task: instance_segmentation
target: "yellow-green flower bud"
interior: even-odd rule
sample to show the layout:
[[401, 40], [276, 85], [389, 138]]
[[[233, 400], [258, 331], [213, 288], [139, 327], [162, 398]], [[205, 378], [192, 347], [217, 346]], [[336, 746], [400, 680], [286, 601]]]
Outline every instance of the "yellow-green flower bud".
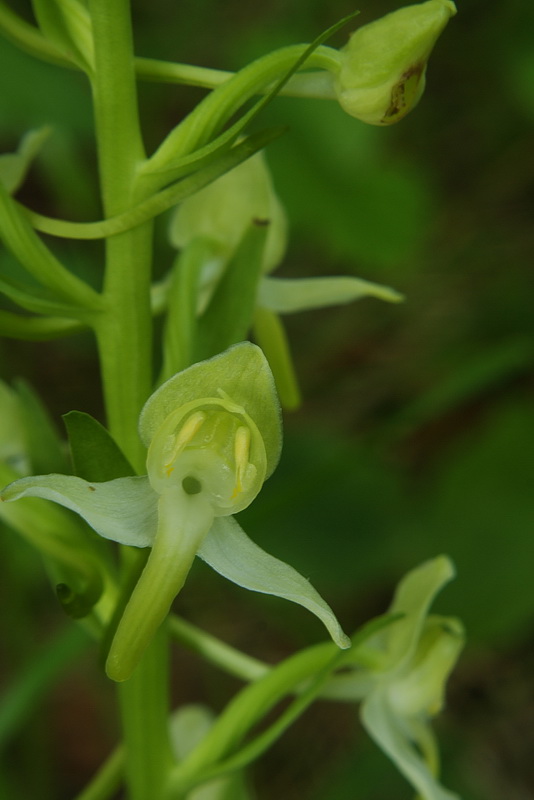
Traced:
[[263, 153], [259, 152], [184, 201], [177, 209], [170, 226], [170, 240], [175, 247], [182, 249], [195, 237], [202, 236], [217, 244], [223, 261], [230, 259], [252, 222], [257, 221], [269, 222], [269, 227], [262, 267], [262, 272], [269, 272], [279, 264], [283, 257], [286, 248], [287, 224], [284, 210], [274, 190], [271, 178]]
[[402, 8], [358, 29], [351, 37], [347, 45], [341, 51], [341, 68], [337, 76], [336, 87], [338, 99], [343, 109], [352, 116], [370, 124], [387, 125], [399, 121], [417, 104], [424, 90], [426, 66], [433, 47], [450, 18], [456, 14], [456, 8], [452, 0], [429, 0], [423, 3]]

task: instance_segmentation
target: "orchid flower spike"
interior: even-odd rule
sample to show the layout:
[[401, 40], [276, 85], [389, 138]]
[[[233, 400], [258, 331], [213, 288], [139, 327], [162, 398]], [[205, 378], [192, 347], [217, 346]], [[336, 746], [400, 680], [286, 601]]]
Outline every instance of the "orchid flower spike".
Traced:
[[173, 376], [149, 398], [140, 416], [139, 432], [148, 449], [147, 475], [90, 483], [74, 476], [56, 475], [22, 478], [2, 491], [3, 502], [31, 496], [49, 499], [79, 513], [101, 536], [134, 547], [151, 547], [149, 558], [122, 616], [110, 648], [106, 668], [109, 677], [120, 682], [130, 676], [154, 634], [164, 620], [177, 593], [181, 590], [196, 554], [229, 580], [251, 590], [286, 598], [311, 610], [324, 624], [336, 643], [343, 648], [351, 645], [330, 608], [306, 580], [292, 568], [261, 550], [248, 538], [232, 515], [250, 505], [278, 463], [282, 442], [280, 414], [273, 378], [262, 350], [246, 341], [211, 359], [196, 364]]

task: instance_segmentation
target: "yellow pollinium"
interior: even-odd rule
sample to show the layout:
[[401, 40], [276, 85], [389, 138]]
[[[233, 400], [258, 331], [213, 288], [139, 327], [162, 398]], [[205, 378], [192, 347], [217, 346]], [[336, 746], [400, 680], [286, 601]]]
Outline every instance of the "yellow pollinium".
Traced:
[[171, 475], [174, 470], [174, 463], [179, 455], [184, 449], [194, 438], [196, 434], [206, 419], [206, 414], [202, 412], [197, 412], [188, 418], [176, 437], [175, 443], [168, 462], [165, 466], [167, 477]]
[[249, 465], [249, 458], [251, 437], [250, 430], [242, 425], [236, 431], [234, 443], [234, 452], [236, 471], [236, 483], [232, 497], [234, 500], [243, 490], [243, 481]]

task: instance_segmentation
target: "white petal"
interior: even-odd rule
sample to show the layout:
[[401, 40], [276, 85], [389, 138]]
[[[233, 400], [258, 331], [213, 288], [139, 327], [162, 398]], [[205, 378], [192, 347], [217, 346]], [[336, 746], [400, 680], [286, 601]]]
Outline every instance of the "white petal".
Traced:
[[387, 645], [390, 667], [399, 669], [413, 657], [430, 607], [438, 593], [455, 576], [455, 567], [447, 556], [442, 555], [427, 561], [410, 571], [401, 581], [396, 590], [393, 602], [389, 610], [392, 614], [401, 613], [406, 616], [397, 624], [382, 632], [387, 639]]
[[305, 279], [281, 279], [265, 277], [260, 281], [258, 296], [259, 305], [280, 313], [290, 313], [298, 311], [348, 303], [369, 296], [391, 302], [400, 302], [404, 297], [392, 288], [350, 276], [342, 277], [325, 277]]
[[157, 528], [157, 501], [158, 497], [151, 487], [146, 476], [127, 477], [101, 483], [90, 483], [74, 476], [53, 474], [23, 478], [9, 485], [2, 493], [1, 500], [5, 502], [16, 500], [23, 497], [39, 497], [52, 501], [72, 510], [81, 516], [101, 536], [121, 543], [138, 547], [145, 547], [152, 544]]
[[251, 541], [233, 517], [217, 517], [199, 550], [198, 555], [218, 572], [236, 584], [249, 590], [281, 597], [301, 605], [317, 616], [323, 623], [338, 646], [342, 648], [350, 647], [350, 640], [343, 632], [333, 612], [308, 581], [290, 566], [268, 554]]
[[385, 692], [378, 689], [370, 694], [361, 707], [361, 716], [362, 722], [369, 734], [387, 755], [417, 791], [423, 800], [459, 800], [458, 795], [449, 791], [440, 785], [434, 776], [415, 745], [407, 736], [406, 727], [392, 712], [389, 706]]

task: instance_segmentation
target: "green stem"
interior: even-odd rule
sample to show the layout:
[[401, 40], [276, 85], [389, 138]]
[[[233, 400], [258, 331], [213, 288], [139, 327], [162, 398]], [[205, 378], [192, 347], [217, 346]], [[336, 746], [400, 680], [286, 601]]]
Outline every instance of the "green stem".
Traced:
[[[150, 286], [152, 254], [152, 224], [148, 222], [106, 240], [106, 264], [103, 296], [104, 307], [95, 325], [100, 357], [105, 401], [110, 431], [136, 469], [143, 470], [145, 454], [137, 433], [137, 423], [140, 410], [150, 392], [152, 383]], [[144, 157], [137, 103], [129, 0], [89, 0], [95, 44], [95, 69], [92, 87], [103, 205], [106, 217], [121, 214], [144, 199], [136, 185], [136, 172]], [[125, 745], [125, 770], [129, 800], [157, 800], [171, 762], [168, 722], [167, 632], [162, 628], [147, 649], [134, 675], [118, 689]]]
[[[143, 465], [144, 453], [137, 435], [137, 421], [140, 410], [151, 390], [151, 337], [150, 288], [152, 245], [152, 225], [148, 223], [109, 239], [106, 243], [106, 269], [103, 294], [105, 309], [96, 326], [109, 427], [112, 433], [133, 464], [139, 469]], [[92, 0], [89, 4], [93, 26], [95, 45], [95, 75], [92, 83], [96, 131], [104, 210], [107, 217], [126, 211], [142, 199], [136, 190], [135, 177], [138, 166], [144, 157], [137, 104], [131, 25], [128, 0]]]
[[152, 381], [151, 355], [152, 351], [152, 326], [150, 300], [150, 279], [152, 223], [148, 223], [106, 241], [107, 264], [104, 291], [105, 310], [95, 326], [100, 356], [101, 369], [109, 430], [133, 466], [142, 473], [146, 454], [137, 432], [137, 422], [142, 408], [151, 391]]
[[229, 674], [246, 681], [254, 681], [264, 676], [271, 669], [269, 665], [242, 652], [175, 615], [171, 615], [169, 622], [169, 628], [171, 635], [190, 649]]
[[[328, 673], [336, 667], [345, 656], [330, 643], [324, 643], [296, 654], [274, 668], [264, 677], [242, 689], [226, 707], [206, 736], [193, 752], [172, 770], [167, 790], [167, 797], [180, 797], [207, 777], [214, 777], [227, 759], [237, 754], [244, 736], [285, 696], [294, 692], [303, 682], [319, 675], [324, 670]], [[298, 702], [299, 711], [304, 711], [304, 704]]]
[[127, 784], [129, 788], [128, 800], [159, 800], [172, 765], [172, 756], [169, 737], [167, 692], [168, 678], [167, 643], [167, 632], [164, 625], [158, 632], [145, 652], [135, 672], [129, 680], [119, 685], [119, 696], [126, 758], [125, 771]]
[[[179, 84], [213, 89], [232, 79], [236, 73], [223, 70], [148, 58], [136, 58], [136, 73], [140, 79], [162, 83]], [[293, 76], [281, 90], [279, 95], [295, 97], [308, 97], [316, 99], [335, 99], [335, 94], [331, 72], [323, 71], [308, 73]]]

